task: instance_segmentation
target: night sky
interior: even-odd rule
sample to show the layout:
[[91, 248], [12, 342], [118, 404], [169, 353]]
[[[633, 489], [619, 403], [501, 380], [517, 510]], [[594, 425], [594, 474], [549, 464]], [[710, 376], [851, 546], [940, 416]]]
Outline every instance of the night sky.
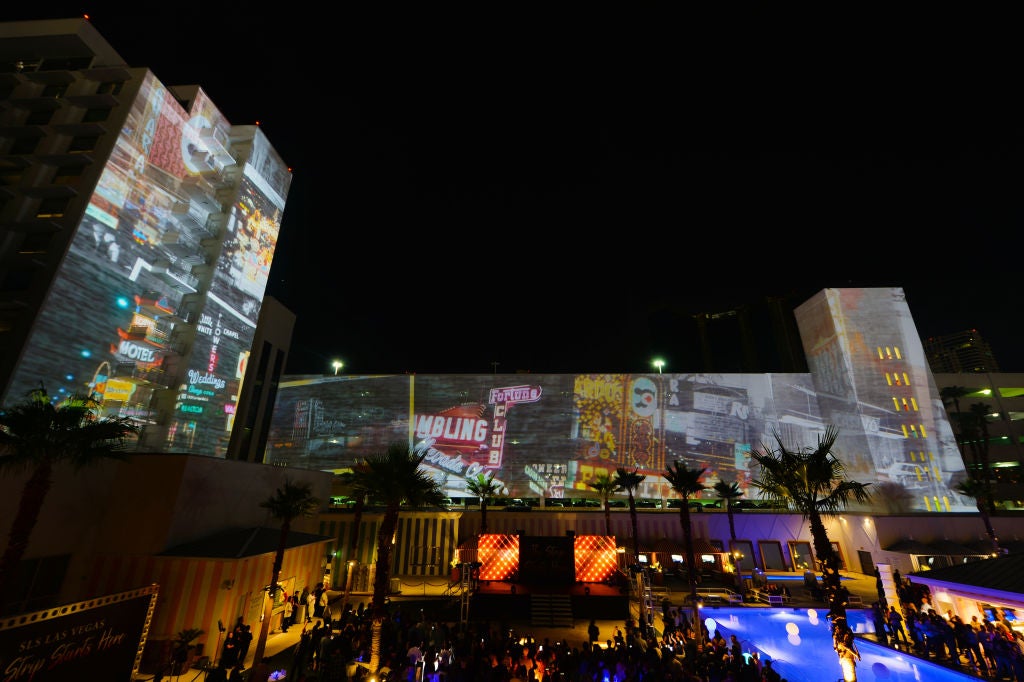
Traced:
[[1024, 371], [1017, 339], [1021, 212], [1021, 118], [1007, 57], [996, 38], [973, 50], [936, 30], [909, 30], [901, 21], [866, 21], [867, 34], [826, 21], [806, 31], [778, 16], [746, 17], [742, 25], [646, 14], [556, 16], [551, 13], [381, 11], [380, 15], [239, 15], [237, 6], [223, 16], [203, 3], [104, 12], [102, 7], [52, 2], [48, 8], [4, 8], [0, 20], [69, 17], [91, 12], [93, 24], [131, 65], [149, 67], [166, 85], [198, 83], [233, 124], [258, 122], [294, 175], [268, 291], [297, 314], [288, 373], [329, 373], [332, 358], [343, 359], [346, 373], [651, 371], [651, 357], [667, 357], [666, 371], [698, 371], [679, 350], [693, 317], [781, 295], [800, 303], [824, 287], [903, 286], [921, 337], [975, 328], [991, 343], [1003, 371]]

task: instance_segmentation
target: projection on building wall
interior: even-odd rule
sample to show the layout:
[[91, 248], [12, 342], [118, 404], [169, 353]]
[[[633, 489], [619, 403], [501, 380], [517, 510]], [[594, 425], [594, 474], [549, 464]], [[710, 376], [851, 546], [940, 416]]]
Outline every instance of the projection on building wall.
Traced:
[[[145, 448], [219, 454], [224, 451], [275, 247], [291, 175], [257, 129], [247, 164], [240, 170], [230, 152], [229, 123], [200, 90], [187, 113], [165, 87], [148, 73], [132, 107], [26, 347], [31, 348], [11, 382], [7, 399], [17, 399], [42, 382], [55, 398], [75, 392], [92, 393], [102, 401], [102, 416], [127, 416], [151, 426], [159, 415], [171, 427]], [[218, 191], [229, 184], [226, 172], [243, 175], [241, 194], [230, 207], [219, 202]], [[200, 280], [212, 271], [208, 294]]]
[[[709, 488], [719, 481], [736, 482], [746, 499], [757, 499], [752, 450], [777, 449], [776, 435], [788, 449], [810, 450], [830, 425], [840, 432], [833, 452], [846, 467], [847, 478], [873, 484], [871, 512], [934, 511], [974, 511], [974, 503], [952, 491], [965, 476], [965, 469], [900, 289], [826, 290], [795, 311], [812, 371], [808, 374], [628, 374], [409, 375], [295, 378], [280, 385], [265, 462], [338, 472], [395, 442], [407, 442], [425, 456], [423, 467], [452, 498], [467, 497], [466, 478], [493, 473], [503, 496], [538, 499], [598, 497], [587, 482], [622, 467], [646, 476], [634, 496], [654, 500], [664, 507], [675, 495], [662, 475], [673, 461], [703, 471], [701, 482]], [[716, 493], [707, 489], [700, 496], [714, 498]]]

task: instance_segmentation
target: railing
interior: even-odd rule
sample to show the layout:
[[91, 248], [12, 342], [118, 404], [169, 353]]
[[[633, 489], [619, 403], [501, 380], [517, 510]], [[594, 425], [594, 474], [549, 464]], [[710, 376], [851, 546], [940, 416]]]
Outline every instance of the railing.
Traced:
[[791, 597], [783, 594], [776, 594], [770, 593], [765, 590], [755, 588], [750, 590], [750, 594], [753, 599], [772, 606], [782, 606], [786, 605], [791, 601]]
[[[741, 595], [726, 588], [698, 588], [697, 593], [697, 598], [707, 602], [727, 603], [732, 604], [740, 604], [744, 601]], [[692, 595], [687, 594], [686, 601], [692, 601]]]

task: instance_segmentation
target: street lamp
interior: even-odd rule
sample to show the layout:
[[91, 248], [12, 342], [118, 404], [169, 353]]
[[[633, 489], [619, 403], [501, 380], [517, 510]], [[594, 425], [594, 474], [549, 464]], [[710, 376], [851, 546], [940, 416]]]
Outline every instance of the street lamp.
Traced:
[[342, 361], [338, 360], [334, 360], [331, 365], [334, 370], [334, 375], [337, 375], [340, 369], [344, 366]]
[[660, 375], [662, 374], [662, 370], [665, 364], [664, 360], [660, 358], [657, 358], [652, 361], [652, 363], [657, 369]]

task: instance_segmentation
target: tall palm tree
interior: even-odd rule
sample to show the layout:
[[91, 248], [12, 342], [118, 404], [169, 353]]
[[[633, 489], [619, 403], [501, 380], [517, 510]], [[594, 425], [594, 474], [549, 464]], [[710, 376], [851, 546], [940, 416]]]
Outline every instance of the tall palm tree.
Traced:
[[380, 670], [383, 626], [388, 616], [386, 600], [389, 593], [391, 561], [400, 510], [403, 503], [411, 507], [443, 504], [444, 492], [435, 480], [419, 467], [428, 451], [419, 454], [402, 442], [394, 442], [384, 452], [369, 455], [360, 466], [355, 467], [353, 471], [357, 486], [367, 491], [370, 497], [384, 505], [384, 515], [377, 533], [376, 569], [371, 607], [372, 630], [369, 668], [374, 674]]
[[992, 479], [989, 461], [989, 451], [988, 416], [992, 411], [990, 406], [980, 403], [972, 404], [966, 413], [961, 410], [960, 399], [971, 394], [973, 390], [955, 385], [942, 388], [940, 394], [944, 407], [952, 404], [954, 409], [950, 415], [950, 422], [954, 429], [954, 436], [959, 447], [962, 459], [968, 465], [967, 450], [971, 452], [971, 463], [967, 466], [970, 478], [976, 483], [968, 484], [975, 494], [966, 494], [973, 497], [978, 505], [984, 505], [987, 513], [995, 513], [995, 501], [991, 488]]
[[990, 514], [995, 513], [995, 497], [992, 493], [992, 474], [990, 462], [990, 437], [988, 427], [988, 417], [992, 412], [991, 406], [981, 403], [971, 404], [969, 412], [973, 438], [970, 443], [974, 459], [974, 478], [979, 481], [984, 491], [984, 501]]
[[478, 473], [475, 477], [466, 478], [466, 491], [479, 498], [481, 517], [480, 534], [485, 534], [487, 531], [487, 506], [491, 498], [500, 493], [502, 486], [498, 483], [494, 483], [495, 472], [493, 471], [489, 474]]
[[18, 509], [9, 531], [7, 544], [0, 562], [0, 585], [4, 585], [9, 595], [18, 589], [19, 567], [52, 484], [55, 468], [65, 462], [77, 470], [108, 460], [125, 460], [128, 437], [139, 432], [139, 427], [128, 418], [97, 418], [99, 403], [94, 397], [81, 394], [72, 395], [55, 405], [43, 387], [28, 392], [25, 402], [0, 410], [0, 471], [7, 473], [31, 472], [22, 489]]
[[829, 599], [833, 629], [848, 628], [845, 605], [845, 588], [841, 588], [841, 577], [839, 573], [839, 561], [822, 519], [840, 514], [854, 500], [865, 504], [871, 500], [867, 488], [870, 484], [847, 480], [845, 467], [832, 452], [838, 436], [838, 429], [830, 424], [818, 438], [817, 447], [800, 450], [788, 450], [776, 430], [773, 435], [779, 447], [777, 451], [763, 444], [760, 452], [752, 449], [751, 456], [760, 467], [759, 477], [751, 483], [761, 491], [764, 498], [778, 506], [792, 506], [808, 520], [815, 553]]
[[704, 467], [691, 469], [676, 460], [663, 475], [673, 490], [681, 496], [682, 500], [680, 507], [680, 524], [683, 532], [687, 563], [687, 570], [693, 608], [693, 628], [698, 646], [702, 644], [703, 635], [700, 617], [697, 592], [700, 573], [694, 549], [689, 498], [707, 488], [699, 481], [704, 472]]
[[638, 549], [638, 519], [636, 509], [634, 493], [646, 478], [646, 475], [638, 474], [638, 468], [631, 471], [622, 467], [618, 467], [614, 479], [616, 485], [619, 489], [627, 492], [628, 496], [628, 502], [631, 521], [631, 535], [633, 554], [633, 562], [638, 561], [639, 552]]
[[366, 505], [367, 491], [358, 488], [356, 479], [352, 470], [339, 473], [339, 478], [343, 487], [349, 495], [355, 499], [353, 507], [353, 515], [347, 555], [348, 559], [346, 563], [347, 571], [340, 612], [344, 618], [350, 595], [353, 573], [358, 563], [356, 559], [362, 518]]
[[609, 499], [610, 495], [621, 490], [620, 486], [614, 477], [610, 475], [607, 471], [603, 471], [584, 483], [589, 487], [592, 488], [599, 493], [603, 504], [605, 519], [606, 533], [607, 537], [612, 535], [611, 526], [611, 516], [609, 504]]
[[724, 480], [720, 480], [713, 485], [713, 489], [719, 498], [723, 500], [728, 517], [731, 545], [729, 556], [737, 584], [737, 591], [742, 595], [744, 591], [744, 585], [741, 573], [736, 558], [736, 542], [735, 519], [733, 505], [733, 501], [739, 499], [743, 494], [737, 481], [728, 482]]
[[987, 501], [987, 486], [975, 478], [968, 478], [957, 485], [955, 489], [960, 494], [974, 499], [984, 525], [988, 536], [992, 542], [993, 552], [997, 554], [1000, 553], [999, 541], [995, 530], [992, 524]]
[[292, 482], [286, 478], [282, 486], [276, 490], [275, 495], [261, 502], [260, 507], [267, 509], [271, 517], [281, 523], [278, 545], [273, 564], [271, 579], [264, 597], [262, 621], [254, 652], [254, 661], [259, 662], [263, 660], [270, 624], [275, 595], [280, 588], [279, 583], [285, 552], [287, 548], [288, 537], [293, 520], [300, 517], [312, 517], [319, 509], [321, 501], [313, 496], [310, 484]]

